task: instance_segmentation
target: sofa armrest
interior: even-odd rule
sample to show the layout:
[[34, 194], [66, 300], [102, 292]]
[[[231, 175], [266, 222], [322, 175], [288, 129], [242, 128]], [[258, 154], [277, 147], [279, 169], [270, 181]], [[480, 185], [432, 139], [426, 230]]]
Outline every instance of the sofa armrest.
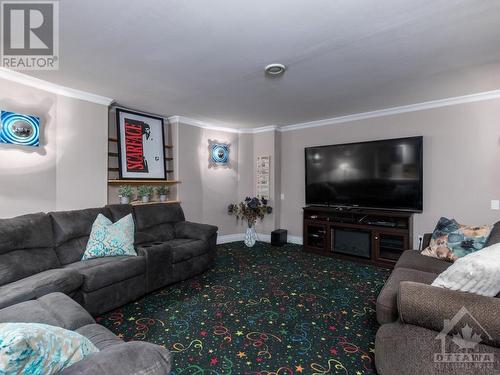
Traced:
[[[488, 345], [493, 346], [500, 347], [500, 298], [482, 296], [466, 292], [462, 292], [409, 281], [404, 281], [400, 283], [398, 297], [398, 307], [400, 320], [404, 323], [419, 326], [439, 332], [444, 329], [445, 320], [452, 320], [457, 313], [468, 312], [473, 319], [478, 323], [487, 334], [482, 333], [482, 342]], [[467, 311], [462, 310], [464, 307]]]
[[93, 375], [97, 374], [118, 375], [165, 375], [170, 373], [171, 365], [171, 355], [169, 351], [160, 346], [145, 342], [139, 342], [137, 341], [114, 345], [102, 351], [92, 354], [80, 361], [62, 371], [60, 375]]
[[186, 238], [207, 241], [218, 232], [218, 227], [211, 225], [189, 222], [185, 221], [183, 222], [179, 222], [175, 224], [175, 238]]

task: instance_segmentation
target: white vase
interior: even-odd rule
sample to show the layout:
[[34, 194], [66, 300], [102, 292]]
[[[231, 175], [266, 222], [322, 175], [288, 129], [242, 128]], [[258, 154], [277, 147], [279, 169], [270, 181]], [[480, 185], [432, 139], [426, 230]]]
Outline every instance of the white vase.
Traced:
[[246, 231], [245, 236], [244, 242], [247, 247], [252, 247], [255, 245], [257, 238], [256, 232], [254, 227], [248, 227]]
[[149, 201], [149, 196], [143, 196], [142, 198], [142, 202], [144, 203], [148, 203]]
[[160, 202], [164, 202], [167, 201], [167, 195], [161, 194], [163, 195], [159, 195]]
[[123, 204], [129, 204], [130, 200], [130, 198], [128, 197], [123, 196], [121, 197], [120, 198], [120, 203]]

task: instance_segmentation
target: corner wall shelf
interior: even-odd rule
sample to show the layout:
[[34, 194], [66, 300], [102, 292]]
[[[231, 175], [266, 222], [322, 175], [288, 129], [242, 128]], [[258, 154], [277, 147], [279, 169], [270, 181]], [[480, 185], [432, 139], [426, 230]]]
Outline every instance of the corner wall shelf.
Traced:
[[181, 203], [181, 201], [179, 200], [169, 200], [167, 201], [162, 202], [158, 201], [152, 201], [145, 203], [144, 203], [141, 201], [134, 201], [130, 203], [130, 204], [134, 206], [141, 205], [161, 204], [170, 204]]
[[109, 179], [107, 184], [114, 185], [159, 185], [164, 184], [171, 185], [181, 183], [181, 181], [175, 180], [137, 180], [117, 179]]

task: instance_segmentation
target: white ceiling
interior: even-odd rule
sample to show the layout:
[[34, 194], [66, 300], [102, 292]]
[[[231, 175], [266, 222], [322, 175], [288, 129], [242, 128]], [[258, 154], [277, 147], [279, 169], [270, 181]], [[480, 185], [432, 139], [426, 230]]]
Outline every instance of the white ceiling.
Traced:
[[[27, 73], [55, 83], [113, 98], [123, 105], [159, 114], [185, 116], [235, 128], [291, 124], [500, 88], [500, 0], [258, 0], [145, 0], [137, 1], [109, 0], [60, 0], [60, 71]], [[262, 67], [272, 62], [281, 62], [289, 67], [283, 78], [274, 79], [265, 77]]]

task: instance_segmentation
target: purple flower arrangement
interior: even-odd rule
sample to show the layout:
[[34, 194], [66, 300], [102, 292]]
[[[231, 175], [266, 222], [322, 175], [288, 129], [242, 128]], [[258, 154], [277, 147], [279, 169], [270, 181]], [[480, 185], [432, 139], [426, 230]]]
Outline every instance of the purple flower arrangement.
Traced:
[[246, 197], [244, 201], [236, 204], [230, 204], [228, 207], [228, 215], [234, 215], [239, 220], [246, 220], [250, 228], [254, 226], [257, 220], [258, 219], [262, 220], [266, 214], [272, 214], [272, 207], [268, 205], [268, 200], [263, 198], [253, 197]]

